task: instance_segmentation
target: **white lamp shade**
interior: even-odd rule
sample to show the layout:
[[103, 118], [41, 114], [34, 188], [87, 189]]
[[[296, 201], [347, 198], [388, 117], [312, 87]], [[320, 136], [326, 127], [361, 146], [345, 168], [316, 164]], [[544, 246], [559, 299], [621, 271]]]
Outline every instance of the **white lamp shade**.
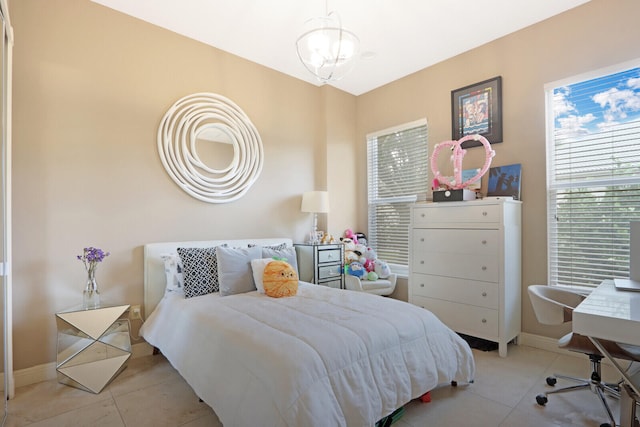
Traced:
[[303, 193], [301, 208], [301, 212], [320, 213], [329, 213], [329, 199], [328, 192], [324, 191], [311, 191]]

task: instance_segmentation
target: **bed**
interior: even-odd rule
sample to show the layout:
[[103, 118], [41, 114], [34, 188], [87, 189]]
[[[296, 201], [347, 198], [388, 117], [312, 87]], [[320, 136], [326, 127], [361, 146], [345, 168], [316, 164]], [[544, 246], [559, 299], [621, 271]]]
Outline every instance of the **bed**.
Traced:
[[226, 296], [217, 292], [191, 298], [165, 291], [166, 283], [163, 256], [174, 254], [178, 248], [211, 248], [226, 244], [230, 247], [292, 245], [288, 238], [270, 238], [223, 241], [172, 242], [147, 244], [144, 248], [146, 320], [140, 332], [148, 343], [158, 348], [202, 400], [212, 407], [225, 427], [238, 426], [371, 426], [403, 405], [440, 385], [456, 382], [465, 383], [473, 380], [475, 367], [472, 353], [467, 343], [426, 310], [401, 301], [360, 292], [336, 289], [300, 282], [296, 296], [273, 299], [255, 290]]

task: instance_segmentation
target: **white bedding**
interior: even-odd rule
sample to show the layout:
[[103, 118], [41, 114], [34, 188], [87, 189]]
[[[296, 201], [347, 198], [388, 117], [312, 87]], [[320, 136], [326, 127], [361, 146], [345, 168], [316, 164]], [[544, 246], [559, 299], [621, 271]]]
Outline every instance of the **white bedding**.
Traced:
[[214, 409], [225, 427], [240, 426], [327, 426], [372, 427], [376, 421], [440, 384], [452, 381], [467, 382], [473, 379], [475, 366], [470, 348], [465, 342], [428, 311], [410, 304], [379, 296], [301, 283], [296, 297], [274, 299], [256, 292], [220, 297], [217, 293], [188, 299], [172, 296], [163, 299], [142, 327], [141, 333], [150, 344], [157, 346], [202, 399]]

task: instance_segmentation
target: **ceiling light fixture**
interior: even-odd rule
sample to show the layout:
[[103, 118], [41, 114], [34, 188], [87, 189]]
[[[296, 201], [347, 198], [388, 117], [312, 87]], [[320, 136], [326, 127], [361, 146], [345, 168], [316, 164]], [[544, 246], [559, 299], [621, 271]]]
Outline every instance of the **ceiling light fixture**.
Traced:
[[308, 19], [305, 24], [311, 28], [298, 37], [296, 44], [298, 57], [306, 68], [322, 82], [336, 81], [341, 79], [352, 70], [359, 50], [359, 39], [354, 33], [343, 28], [339, 15], [335, 11], [329, 12], [325, 2], [326, 16]]

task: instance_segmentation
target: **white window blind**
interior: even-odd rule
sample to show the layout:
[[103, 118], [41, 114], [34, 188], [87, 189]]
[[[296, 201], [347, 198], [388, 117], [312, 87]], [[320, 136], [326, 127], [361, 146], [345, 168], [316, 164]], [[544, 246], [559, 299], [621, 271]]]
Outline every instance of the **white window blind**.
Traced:
[[640, 220], [640, 68], [627, 65], [624, 69], [609, 70], [604, 74], [547, 86], [548, 137], [547, 142], [548, 248], [549, 284], [574, 287], [597, 286], [605, 279], [629, 276], [629, 222]]
[[394, 272], [403, 272], [408, 270], [408, 260], [410, 207], [417, 199], [418, 195], [428, 192], [428, 164], [427, 123], [425, 119], [367, 135], [368, 171], [368, 233], [369, 245], [375, 249], [379, 258], [391, 264]]

